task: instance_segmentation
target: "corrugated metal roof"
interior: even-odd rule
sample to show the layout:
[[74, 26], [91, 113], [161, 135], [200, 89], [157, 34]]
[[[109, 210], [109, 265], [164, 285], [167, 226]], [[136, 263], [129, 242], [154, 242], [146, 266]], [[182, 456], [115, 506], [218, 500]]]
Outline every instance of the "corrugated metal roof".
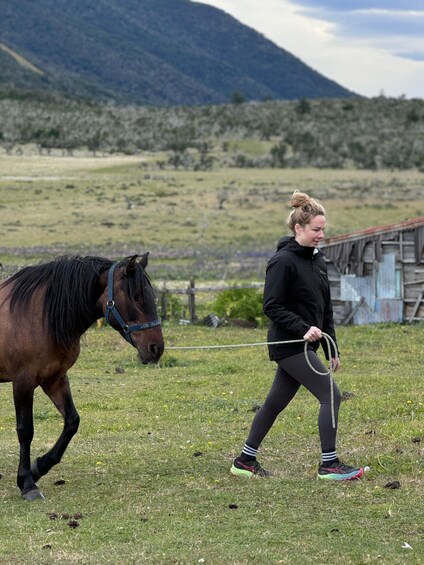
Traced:
[[324, 245], [330, 245], [334, 243], [338, 243], [354, 239], [358, 239], [372, 235], [382, 234], [386, 232], [401, 231], [411, 229], [418, 227], [424, 226], [424, 216], [422, 216], [397, 223], [383, 226], [372, 227], [345, 234], [340, 235], [325, 239], [324, 241]]

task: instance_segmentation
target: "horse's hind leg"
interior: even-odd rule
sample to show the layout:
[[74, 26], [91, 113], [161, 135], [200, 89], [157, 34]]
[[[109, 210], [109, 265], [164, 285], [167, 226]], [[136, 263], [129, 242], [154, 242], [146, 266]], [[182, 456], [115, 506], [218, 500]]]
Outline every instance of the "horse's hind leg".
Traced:
[[30, 458], [30, 448], [34, 433], [33, 418], [33, 405], [34, 389], [32, 385], [26, 385], [21, 382], [14, 381], [13, 386], [13, 392], [16, 415], [17, 433], [20, 446], [20, 458], [17, 476], [17, 484], [21, 491], [22, 497], [27, 500], [43, 499], [44, 497], [36, 485], [31, 471]]
[[66, 375], [56, 380], [50, 381], [41, 385], [47, 396], [48, 396], [64, 418], [64, 424], [63, 431], [52, 449], [45, 454], [34, 461], [31, 468], [34, 481], [38, 481], [40, 477], [46, 475], [53, 466], [59, 463], [69, 443], [78, 430], [80, 419], [73, 402], [72, 396], [68, 379]]

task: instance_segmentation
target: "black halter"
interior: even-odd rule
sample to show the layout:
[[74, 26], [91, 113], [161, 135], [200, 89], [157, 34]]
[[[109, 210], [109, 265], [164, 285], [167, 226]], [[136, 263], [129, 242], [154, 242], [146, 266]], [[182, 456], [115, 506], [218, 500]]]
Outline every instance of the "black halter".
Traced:
[[106, 306], [106, 310], [105, 314], [106, 320], [110, 325], [110, 315], [112, 314], [117, 322], [118, 322], [123, 332], [124, 338], [132, 345], [136, 347], [132, 339], [131, 334], [132, 332], [150, 329], [155, 327], [161, 325], [160, 319], [157, 319], [140, 324], [129, 325], [125, 323], [117, 308], [113, 296], [114, 272], [118, 263], [114, 263], [109, 270], [108, 279], [108, 300]]

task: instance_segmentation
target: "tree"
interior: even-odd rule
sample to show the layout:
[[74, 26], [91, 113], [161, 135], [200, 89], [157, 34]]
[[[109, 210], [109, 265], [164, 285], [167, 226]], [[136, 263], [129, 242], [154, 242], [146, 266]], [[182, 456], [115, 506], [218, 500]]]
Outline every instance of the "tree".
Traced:
[[286, 163], [285, 164], [285, 159], [287, 151], [287, 145], [281, 141], [276, 145], [271, 148], [270, 153], [272, 160], [272, 167], [284, 167]]
[[240, 91], [234, 91], [231, 96], [231, 103], [237, 105], [242, 104], [247, 101], [246, 100], [245, 95]]
[[305, 98], [301, 98], [296, 106], [296, 110], [297, 114], [302, 115], [303, 115], [307, 114], [311, 112], [311, 105], [309, 101]]

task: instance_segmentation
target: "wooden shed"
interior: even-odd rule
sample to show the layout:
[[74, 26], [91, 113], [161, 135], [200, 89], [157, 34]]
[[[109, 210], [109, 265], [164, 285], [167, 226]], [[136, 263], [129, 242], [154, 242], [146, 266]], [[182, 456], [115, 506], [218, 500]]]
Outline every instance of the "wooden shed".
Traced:
[[424, 217], [419, 217], [400, 223], [370, 228], [345, 235], [341, 235], [326, 239], [322, 248], [325, 254], [328, 268], [336, 323], [343, 324], [353, 323], [358, 325], [385, 322], [410, 322], [424, 320]]

